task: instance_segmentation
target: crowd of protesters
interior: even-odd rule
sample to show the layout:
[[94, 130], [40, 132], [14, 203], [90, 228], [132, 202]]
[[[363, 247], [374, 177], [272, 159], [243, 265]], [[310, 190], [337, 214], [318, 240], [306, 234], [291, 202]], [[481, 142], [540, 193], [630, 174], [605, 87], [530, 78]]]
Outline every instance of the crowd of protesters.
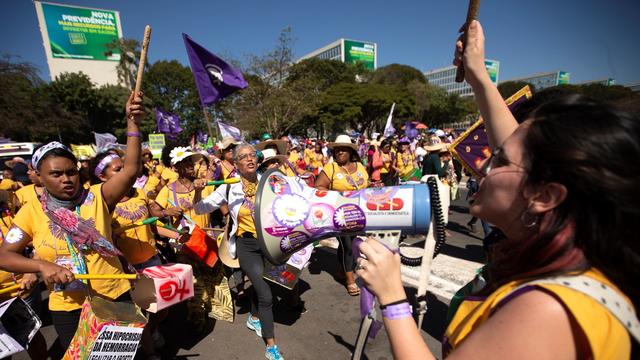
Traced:
[[[142, 94], [132, 94], [127, 103], [126, 149], [106, 148], [91, 159], [77, 157], [64, 145], [54, 141], [36, 149], [30, 161], [18, 157], [8, 162], [0, 185], [1, 233], [0, 262], [0, 289], [19, 283], [20, 289], [0, 299], [20, 296], [38, 313], [40, 298], [39, 280], [48, 286], [50, 315], [62, 349], [69, 347], [79, 322], [81, 308], [87, 294], [118, 302], [131, 302], [129, 280], [92, 280], [86, 284], [74, 278], [77, 273], [123, 274], [170, 262], [187, 263], [193, 267], [195, 296], [187, 302], [188, 320], [196, 331], [202, 330], [208, 318], [234, 321], [233, 298], [242, 288], [229, 289], [229, 277], [248, 278], [252, 285], [250, 314], [244, 324], [266, 343], [265, 356], [269, 359], [284, 359], [276, 342], [272, 287], [263, 277], [266, 257], [258, 243], [254, 214], [258, 182], [265, 171], [274, 169], [320, 190], [350, 191], [417, 181], [426, 175], [436, 175], [450, 190], [447, 196], [456, 199], [464, 168], [452, 155], [451, 145], [458, 134], [453, 130], [431, 129], [419, 134], [386, 137], [338, 134], [331, 141], [265, 134], [250, 143], [231, 137], [222, 138], [215, 147], [167, 145], [158, 160], [141, 142], [139, 122], [144, 115]], [[483, 273], [487, 285], [459, 304], [445, 336], [443, 356], [512, 358], [524, 354], [544, 359], [558, 353], [574, 358], [629, 358], [632, 350], [629, 334], [637, 323], [610, 309], [606, 299], [614, 299], [616, 305], [630, 310], [638, 304], [638, 236], [629, 231], [638, 219], [638, 172], [628, 165], [638, 159], [638, 126], [625, 115], [578, 97], [548, 103], [527, 114], [519, 126], [483, 71], [484, 40], [480, 25], [475, 21], [470, 28], [470, 39], [477, 42], [464, 56], [458, 43], [455, 63], [466, 62], [468, 79], [485, 119], [493, 154], [482, 168], [483, 179], [465, 178], [472, 197], [470, 229], [480, 217], [487, 236], [490, 222], [501, 230], [503, 239], [493, 250]], [[350, 236], [338, 236], [337, 276], [351, 296], [361, 295], [354, 276], [359, 275], [378, 298], [395, 358], [428, 358], [432, 356], [416, 329], [400, 278], [400, 257], [374, 241], [366, 240], [360, 248], [363, 257], [354, 258]], [[219, 262], [212, 268], [181, 251], [181, 245], [196, 233], [214, 237], [226, 224], [229, 256], [237, 261], [236, 267]], [[141, 350], [147, 359], [158, 359], [163, 340], [157, 326], [167, 317], [167, 310], [150, 315], [141, 340]], [[68, 226], [81, 227], [98, 241], [78, 262], [70, 245], [78, 234]], [[34, 336], [28, 353], [35, 359], [46, 359], [46, 343], [41, 334]], [[306, 312], [296, 287], [287, 295], [288, 311]], [[573, 291], [572, 280], [600, 287], [600, 304], [587, 290]], [[582, 128], [571, 142], [557, 133]], [[161, 218], [161, 223], [126, 227], [152, 217]], [[238, 180], [215, 188], [207, 185], [210, 180]], [[561, 274], [563, 283], [533, 283]], [[615, 155], [614, 164], [607, 163], [606, 155]], [[618, 183], [600, 176], [604, 171]], [[612, 136], [598, 137], [605, 130]]]

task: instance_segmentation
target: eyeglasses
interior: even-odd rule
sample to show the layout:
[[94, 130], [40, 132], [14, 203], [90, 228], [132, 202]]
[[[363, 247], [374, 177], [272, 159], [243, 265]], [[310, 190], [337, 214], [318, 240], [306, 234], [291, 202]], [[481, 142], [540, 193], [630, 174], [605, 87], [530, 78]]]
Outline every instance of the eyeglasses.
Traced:
[[480, 172], [483, 176], [487, 176], [492, 169], [497, 168], [504, 166], [513, 165], [522, 169], [526, 169], [522, 165], [515, 163], [511, 161], [506, 157], [502, 148], [499, 147], [494, 150], [489, 158], [485, 160], [482, 166], [479, 168]]
[[250, 152], [252, 153], [247, 153], [239, 154], [237, 159], [240, 161], [242, 161], [248, 159], [248, 158], [257, 159], [257, 153], [255, 152]]

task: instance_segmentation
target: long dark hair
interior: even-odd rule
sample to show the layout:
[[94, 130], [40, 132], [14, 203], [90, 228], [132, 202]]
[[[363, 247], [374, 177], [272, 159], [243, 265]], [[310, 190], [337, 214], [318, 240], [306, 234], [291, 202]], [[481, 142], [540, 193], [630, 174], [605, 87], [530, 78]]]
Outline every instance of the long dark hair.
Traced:
[[535, 110], [524, 140], [524, 165], [527, 170], [523, 185], [528, 186], [553, 182], [563, 184], [567, 189], [567, 197], [561, 204], [545, 216], [549, 223], [542, 232], [528, 240], [517, 242], [505, 240], [493, 249], [488, 270], [491, 287], [495, 288], [511, 280], [586, 269], [592, 266], [600, 270], [631, 299], [637, 310], [640, 306], [640, 244], [635, 226], [640, 223], [640, 168], [637, 163], [640, 158], [640, 119], [612, 107], [600, 104], [579, 95], [571, 95], [544, 104]]

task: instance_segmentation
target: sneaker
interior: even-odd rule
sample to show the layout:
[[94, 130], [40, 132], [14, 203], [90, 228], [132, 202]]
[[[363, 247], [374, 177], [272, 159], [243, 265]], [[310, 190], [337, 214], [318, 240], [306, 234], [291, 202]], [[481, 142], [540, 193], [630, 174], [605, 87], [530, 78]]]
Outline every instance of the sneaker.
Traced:
[[256, 332], [257, 336], [262, 337], [262, 334], [261, 329], [262, 331], [260, 320], [258, 319], [254, 319], [250, 314], [247, 320], [246, 325], [250, 330], [252, 330]]
[[283, 356], [280, 353], [276, 344], [272, 346], [267, 346], [265, 353], [265, 357], [270, 360], [284, 360]]

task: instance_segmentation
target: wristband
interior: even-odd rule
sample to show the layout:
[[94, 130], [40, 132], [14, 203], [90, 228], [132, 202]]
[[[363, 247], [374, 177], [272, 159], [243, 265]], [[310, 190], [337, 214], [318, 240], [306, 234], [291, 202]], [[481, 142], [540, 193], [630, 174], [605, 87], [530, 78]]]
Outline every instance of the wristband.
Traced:
[[381, 311], [383, 317], [388, 319], [393, 320], [412, 317], [413, 315], [411, 305], [407, 302], [403, 302], [395, 305], [388, 305], [383, 309]]
[[408, 302], [407, 298], [400, 300], [389, 303], [384, 305], [380, 305], [380, 309], [382, 310], [388, 307], [389, 306], [396, 305]]
[[141, 133], [139, 132], [128, 132], [125, 134], [129, 137], [136, 137], [141, 138]]

